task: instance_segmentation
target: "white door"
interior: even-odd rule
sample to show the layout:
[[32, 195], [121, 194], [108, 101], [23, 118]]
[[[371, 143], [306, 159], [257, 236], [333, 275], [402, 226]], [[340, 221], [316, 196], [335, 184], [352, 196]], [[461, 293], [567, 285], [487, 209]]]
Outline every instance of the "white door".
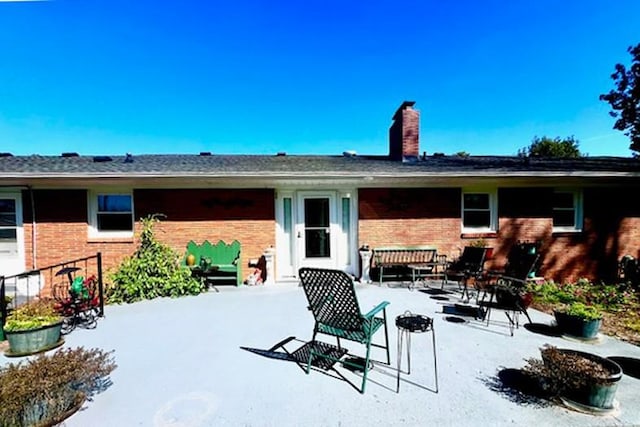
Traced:
[[24, 251], [22, 221], [22, 210], [21, 197], [20, 193], [4, 193], [0, 192], [0, 275], [6, 276], [24, 272]]
[[336, 268], [338, 248], [336, 244], [337, 240], [336, 207], [336, 196], [334, 192], [300, 192], [298, 200], [298, 217], [296, 235], [299, 266], [326, 268]]

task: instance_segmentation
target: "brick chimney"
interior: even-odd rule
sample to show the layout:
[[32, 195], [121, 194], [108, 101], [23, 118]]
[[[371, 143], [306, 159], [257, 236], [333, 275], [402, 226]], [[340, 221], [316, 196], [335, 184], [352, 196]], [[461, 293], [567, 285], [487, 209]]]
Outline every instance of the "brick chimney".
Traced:
[[419, 153], [419, 112], [413, 108], [415, 101], [404, 101], [393, 116], [393, 123], [389, 130], [389, 156], [392, 160], [403, 161], [414, 161], [418, 159]]

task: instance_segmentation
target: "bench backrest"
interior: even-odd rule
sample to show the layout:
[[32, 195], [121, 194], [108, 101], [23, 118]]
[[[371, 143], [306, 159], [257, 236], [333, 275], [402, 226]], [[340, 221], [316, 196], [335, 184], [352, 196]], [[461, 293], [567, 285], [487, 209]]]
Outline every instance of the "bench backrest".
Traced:
[[199, 266], [202, 257], [207, 258], [214, 265], [228, 265], [235, 264], [239, 258], [241, 246], [239, 242], [235, 239], [232, 243], [228, 244], [221, 240], [215, 245], [206, 240], [200, 245], [191, 240], [187, 245], [187, 249], [185, 257], [185, 263], [187, 255], [192, 254], [195, 256], [195, 264]]
[[374, 266], [379, 265], [400, 265], [415, 264], [435, 262], [437, 251], [435, 248], [427, 246], [396, 246], [392, 247], [383, 247], [373, 249], [373, 256]]

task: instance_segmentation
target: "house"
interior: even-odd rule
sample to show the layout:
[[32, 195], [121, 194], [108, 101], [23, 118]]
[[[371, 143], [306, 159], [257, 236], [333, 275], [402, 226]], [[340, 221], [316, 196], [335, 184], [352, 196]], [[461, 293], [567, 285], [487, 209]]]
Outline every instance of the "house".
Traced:
[[260, 257], [267, 248], [274, 247], [276, 281], [293, 280], [300, 265], [330, 267], [358, 274], [360, 260], [357, 249], [363, 244], [374, 246], [429, 244], [453, 258], [469, 243], [482, 237], [494, 250], [493, 265], [502, 265], [511, 246], [518, 241], [539, 241], [543, 258], [539, 274], [558, 280], [572, 280], [582, 276], [609, 278], [616, 274], [617, 261], [623, 254], [640, 255], [640, 205], [635, 201], [640, 185], [640, 162], [634, 158], [588, 157], [577, 159], [540, 159], [521, 157], [475, 156], [464, 157], [421, 153], [419, 138], [419, 113], [412, 102], [404, 102], [392, 118], [388, 156], [368, 156], [349, 152], [332, 156], [296, 155], [214, 155], [209, 153], [170, 155], [83, 156], [68, 152], [57, 156], [16, 156], [6, 153], [0, 155], [0, 274], [11, 274], [101, 252], [107, 270], [136, 249], [137, 219], [159, 212], [167, 216], [157, 227], [158, 237], [182, 253], [188, 240], [239, 240], [242, 245], [241, 264], [244, 278], [251, 272], [247, 261]]

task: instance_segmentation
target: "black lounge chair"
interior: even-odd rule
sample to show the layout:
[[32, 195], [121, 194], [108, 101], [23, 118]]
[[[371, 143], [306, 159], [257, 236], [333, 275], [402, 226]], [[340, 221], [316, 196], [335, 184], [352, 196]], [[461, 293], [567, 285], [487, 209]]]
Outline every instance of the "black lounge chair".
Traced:
[[[316, 341], [316, 335], [321, 334], [337, 337], [337, 348], [341, 349], [341, 339], [357, 342], [366, 346], [366, 355], [363, 360], [352, 358], [341, 361], [344, 367], [363, 371], [362, 383], [359, 391], [364, 394], [368, 369], [372, 360], [370, 356], [372, 346], [385, 349], [388, 366], [390, 361], [386, 312], [387, 301], [382, 302], [365, 315], [361, 314], [353, 282], [350, 276], [344, 272], [337, 270], [310, 268], [300, 268], [299, 277], [309, 304], [308, 308], [313, 313], [315, 324], [311, 343], [323, 344]], [[332, 362], [338, 362], [342, 354], [338, 357], [332, 352], [321, 351], [322, 345], [311, 345], [308, 352], [307, 371], [308, 375], [312, 365], [316, 363], [313, 359], [318, 358], [327, 359]], [[377, 344], [372, 342], [374, 334], [384, 326], [385, 345]]]

